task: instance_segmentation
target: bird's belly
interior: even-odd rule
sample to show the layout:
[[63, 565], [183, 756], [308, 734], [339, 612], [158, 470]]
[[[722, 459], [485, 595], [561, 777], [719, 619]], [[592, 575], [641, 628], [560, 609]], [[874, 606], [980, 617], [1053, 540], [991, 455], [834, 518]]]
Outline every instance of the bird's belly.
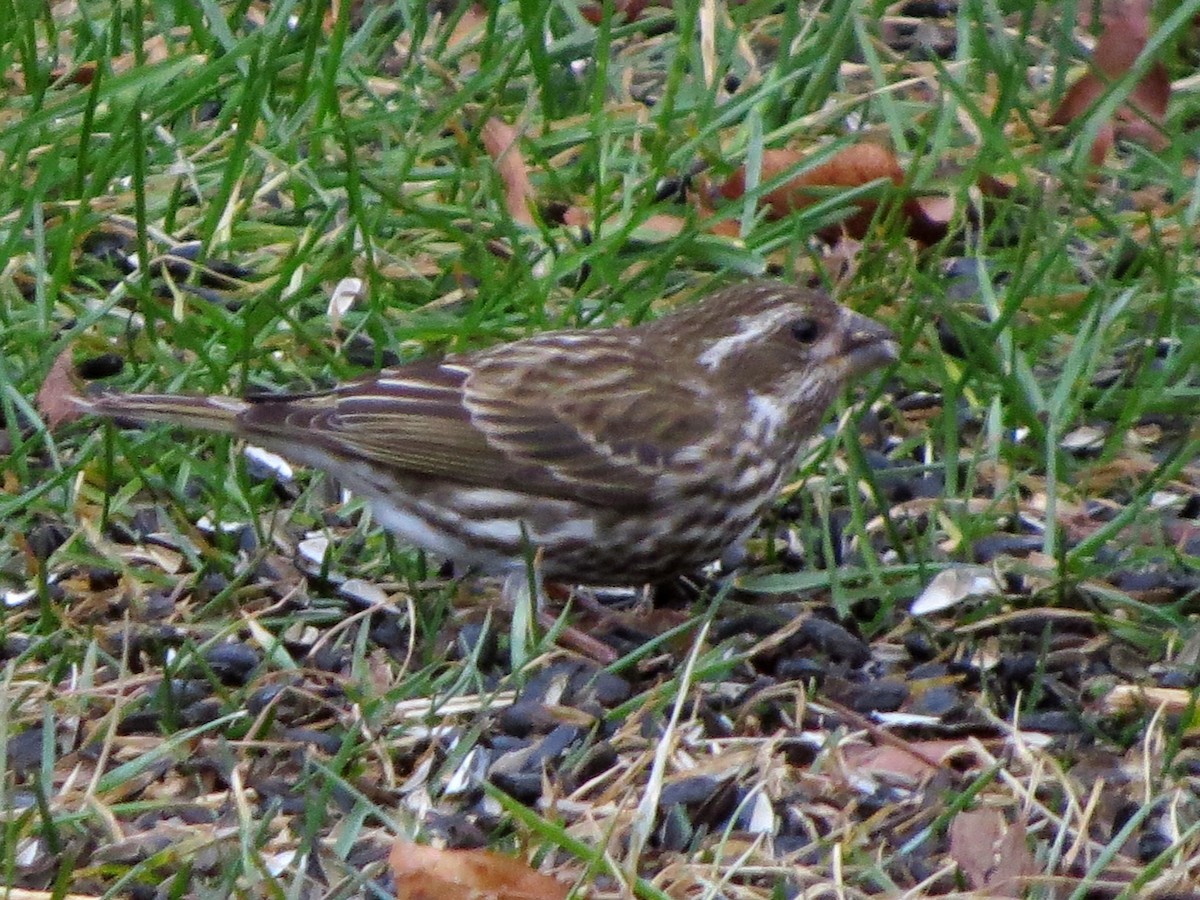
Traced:
[[382, 490], [369, 477], [346, 479], [347, 486], [369, 498], [375, 515], [382, 525], [407, 542], [473, 570], [490, 574], [503, 574], [523, 568], [530, 553], [536, 553], [545, 579], [579, 584], [639, 585], [658, 581], [712, 562], [749, 532], [761, 517], [764, 495], [761, 491], [732, 498], [718, 484], [697, 484], [668, 498], [654, 498], [644, 507], [631, 510], [599, 508], [571, 500], [535, 496], [505, 489], [410, 482], [401, 489]]
[[448, 558], [464, 566], [493, 575], [524, 567], [527, 552], [541, 550], [548, 570], [553, 569], [552, 560], [561, 552], [570, 553], [592, 546], [597, 537], [597, 521], [593, 512], [575, 502], [539, 498], [532, 504], [528, 495], [499, 489], [461, 487], [409, 492], [399, 497], [372, 496], [372, 507], [381, 524], [412, 544]]
[[494, 492], [491, 505], [477, 503], [455, 509], [425, 500], [373, 498], [371, 507], [381, 524], [407, 542], [454, 561], [463, 567], [493, 575], [523, 569], [528, 553], [536, 554], [544, 578], [578, 584], [638, 585], [657, 581], [712, 561], [752, 523], [727, 520], [715, 504], [708, 511], [697, 509], [683, 520], [640, 515], [620, 515], [611, 510], [594, 511], [570, 502], [540, 500], [537, 511], [527, 516], [497, 506], [501, 492]]

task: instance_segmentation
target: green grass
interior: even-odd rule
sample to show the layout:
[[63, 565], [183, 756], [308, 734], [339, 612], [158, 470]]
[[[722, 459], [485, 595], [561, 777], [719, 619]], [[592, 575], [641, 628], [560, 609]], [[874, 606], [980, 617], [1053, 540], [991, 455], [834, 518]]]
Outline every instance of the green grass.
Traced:
[[[497, 3], [468, 38], [451, 38], [468, 11], [434, 16], [423, 3], [372, 4], [328, 22], [322, 4], [196, 4], [171, 0], [43, 6], [0, 1], [0, 479], [0, 592], [29, 598], [0, 606], [0, 883], [55, 896], [389, 896], [385, 856], [395, 835], [515, 852], [610, 895], [787, 897], [840, 877], [845, 896], [937, 896], [957, 884], [947, 832], [958, 811], [989, 804], [1024, 822], [1039, 875], [1066, 879], [1079, 897], [1094, 883], [1139, 879], [1121, 897], [1189, 887], [1177, 866], [1198, 853], [1191, 773], [1198, 595], [1200, 352], [1195, 101], [1190, 87], [1173, 97], [1164, 152], [1126, 145], [1094, 171], [1085, 162], [1101, 111], [1056, 137], [1042, 126], [1080, 62], [1066, 18], [1050, 4], [970, 2], [944, 24], [958, 39], [954, 57], [915, 62], [882, 40], [881, 4], [720, 4], [711, 35], [700, 2], [589, 24], [576, 3]], [[114, 388], [213, 392], [319, 388], [387, 362], [478, 347], [551, 328], [649, 319], [721, 283], [764, 274], [829, 280], [814, 231], [845, 216], [855, 198], [895, 195], [876, 184], [842, 193], [774, 222], [756, 204], [775, 184], [756, 177], [764, 148], [805, 149], [814, 165], [863, 138], [895, 147], [909, 195], [952, 198], [949, 237], [926, 248], [906, 239], [899, 203], [884, 202], [838, 296], [897, 331], [903, 360], [840, 400], [827, 440], [814, 442], [734, 587], [626, 622], [616, 664], [571, 676], [551, 634], [513, 634], [489, 584], [454, 583], [311, 472], [281, 486], [253, 474], [238, 443], [159, 428], [130, 431], [86, 421], [48, 432], [33, 399], [59, 353], [124, 360]], [[880, 727], [845, 708], [881, 674], [903, 680], [922, 661], [904, 649], [919, 640], [952, 681], [988, 748], [928, 791], [854, 755]], [[904, 612], [933, 576], [1000, 534], [1034, 534], [1037, 548], [994, 558], [1006, 591], [917, 622]], [[590, 217], [589, 231], [514, 222], [479, 131], [490, 116], [517, 125], [540, 205], [571, 203]], [[577, 734], [545, 767], [545, 804], [522, 803], [482, 775], [512, 752], [501, 719], [516, 698], [550, 711], [533, 734]], [[716, 183], [745, 163], [749, 193], [716, 211], [740, 236], [719, 236], [694, 208], [654, 198], [701, 161]], [[665, 811], [643, 846], [629, 831], [647, 785], [659, 792], [699, 772], [713, 779], [712, 802]], [[992, 739], [1019, 718], [1063, 710], [1079, 727], [1043, 746], [1007, 751]], [[1169, 686], [1161, 672], [1178, 674], [1183, 705], [1116, 710], [1101, 701], [1113, 685]], [[852, 666], [801, 629], [812, 616], [838, 618], [876, 657]], [[758, 791], [780, 822], [811, 837], [803, 851], [755, 838], [745, 823]], [[1088, 807], [1091, 782], [1071, 769], [1104, 754], [1118, 799]], [[1162, 9], [1153, 47], [1175, 48], [1200, 2]], [[364, 297], [335, 326], [326, 310], [334, 284], [361, 277]], [[313, 535], [329, 539], [330, 555], [305, 569], [296, 545]], [[1083, 425], [1100, 429], [1095, 449], [1074, 453], [1063, 441]], [[891, 496], [895, 479], [939, 486], [910, 501]], [[1007, 199], [978, 196], [982, 176], [1014, 185]], [[1178, 79], [1195, 68], [1186, 48], [1165, 56]], [[822, 733], [807, 763], [792, 757], [803, 733]], [[245, 529], [212, 535], [196, 528], [204, 515]], [[1101, 101], [1110, 112], [1134, 82], [1124, 78]], [[939, 730], [897, 735], [922, 752]], [[627, 693], [594, 699], [610, 677], [624, 679]], [[1007, 675], [1001, 661], [1027, 657], [1028, 675]], [[1168, 840], [1130, 849], [1151, 824]], [[199, 263], [161, 263], [180, 243]], [[737, 796], [723, 816], [713, 812], [722, 785]], [[683, 220], [676, 234], [654, 227], [661, 212]], [[1057, 896], [1049, 881], [1032, 881], [1027, 896]], [[780, 667], [811, 658], [820, 675]], [[1131, 576], [1165, 572], [1152, 590]], [[845, 773], [880, 782], [873, 796]]]

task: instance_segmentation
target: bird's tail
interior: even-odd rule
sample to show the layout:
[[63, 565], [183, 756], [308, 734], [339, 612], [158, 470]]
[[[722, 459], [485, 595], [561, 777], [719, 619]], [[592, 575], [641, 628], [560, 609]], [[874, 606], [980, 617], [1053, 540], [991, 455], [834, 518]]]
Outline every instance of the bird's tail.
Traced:
[[116, 419], [125, 419], [141, 422], [163, 422], [213, 432], [235, 434], [239, 432], [238, 416], [251, 405], [247, 401], [232, 397], [214, 396], [196, 396], [172, 394], [141, 394], [107, 393], [89, 397], [74, 397], [74, 402], [82, 411]]

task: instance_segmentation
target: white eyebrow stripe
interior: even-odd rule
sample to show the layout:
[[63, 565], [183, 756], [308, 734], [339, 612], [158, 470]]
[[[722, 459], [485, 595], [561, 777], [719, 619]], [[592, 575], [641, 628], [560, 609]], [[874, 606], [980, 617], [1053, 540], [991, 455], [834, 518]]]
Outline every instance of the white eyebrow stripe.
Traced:
[[698, 358], [698, 363], [711, 370], [720, 365], [724, 359], [741, 348], [758, 340], [777, 328], [782, 322], [795, 317], [795, 310], [790, 306], [770, 309], [753, 317], [742, 317], [738, 319], [738, 330], [715, 341]]

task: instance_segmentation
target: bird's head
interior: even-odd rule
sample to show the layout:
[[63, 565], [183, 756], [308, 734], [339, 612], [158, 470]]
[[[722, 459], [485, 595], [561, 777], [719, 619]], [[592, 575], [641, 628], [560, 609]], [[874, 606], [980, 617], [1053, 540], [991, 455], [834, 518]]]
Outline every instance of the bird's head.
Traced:
[[724, 390], [745, 390], [765, 410], [777, 410], [780, 425], [787, 424], [787, 431], [808, 430], [815, 426], [838, 391], [855, 377], [896, 360], [898, 348], [892, 333], [884, 326], [835, 302], [824, 292], [777, 282], [754, 282], [720, 291], [698, 304], [661, 320], [664, 338], [668, 334], [676, 352], [695, 360], [699, 373]]

